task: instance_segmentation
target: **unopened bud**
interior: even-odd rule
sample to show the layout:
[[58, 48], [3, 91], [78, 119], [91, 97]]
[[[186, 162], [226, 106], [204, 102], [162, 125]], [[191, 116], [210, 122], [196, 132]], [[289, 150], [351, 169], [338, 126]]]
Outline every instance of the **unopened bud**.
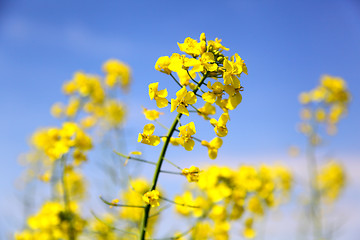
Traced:
[[200, 37], [200, 41], [206, 41], [206, 38], [205, 33], [201, 33]]

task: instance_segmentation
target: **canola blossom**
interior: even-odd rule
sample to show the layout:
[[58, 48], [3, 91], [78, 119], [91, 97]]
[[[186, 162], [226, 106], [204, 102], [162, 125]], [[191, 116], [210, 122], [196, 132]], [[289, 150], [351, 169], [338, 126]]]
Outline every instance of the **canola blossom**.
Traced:
[[[197, 149], [212, 160], [223, 157], [221, 148], [226, 144], [225, 136], [234, 134], [230, 123], [232, 114], [241, 104], [248, 70], [244, 60], [236, 53], [229, 56], [225, 52], [231, 50], [224, 46], [221, 39], [209, 40], [203, 32], [198, 39], [188, 37], [177, 43], [178, 52], [158, 57], [154, 69], [159, 72], [159, 77], [167, 78], [178, 88], [174, 91], [161, 80], [148, 84], [149, 107], [142, 107], [142, 114], [149, 123], [138, 129], [138, 134], [130, 137], [137, 145], [122, 155], [121, 150], [127, 149], [122, 131], [125, 126], [128, 112], [126, 104], [117, 97], [129, 91], [132, 80], [131, 69], [127, 64], [113, 58], [102, 64], [103, 77], [78, 71], [61, 88], [68, 102], [55, 102], [50, 110], [51, 114], [62, 123], [58, 126], [41, 128], [32, 135], [30, 141], [30, 151], [23, 156], [22, 163], [26, 169], [23, 180], [30, 189], [31, 184], [40, 182], [48, 188], [51, 196], [44, 197], [40, 205], [28, 215], [24, 228], [14, 233], [14, 240], [51, 240], [55, 239], [74, 240], [86, 239], [103, 240], [134, 240], [157, 239], [159, 229], [171, 229], [168, 220], [159, 221], [164, 211], [171, 207], [184, 224], [178, 224], [175, 228], [191, 223], [187, 231], [165, 232], [170, 235], [159, 239], [201, 240], [253, 239], [262, 234], [260, 225], [263, 218], [272, 210], [289, 200], [297, 179], [290, 169], [281, 165], [263, 165], [255, 166], [242, 164], [238, 167], [222, 166], [222, 161], [213, 161], [211, 166], [195, 166], [186, 159], [180, 162], [166, 157], [173, 147], [191, 154]], [[343, 165], [334, 159], [318, 160], [315, 150], [322, 145], [325, 134], [334, 135], [340, 120], [346, 116], [351, 95], [343, 78], [324, 75], [318, 87], [300, 94], [299, 100], [303, 107], [299, 127], [307, 142], [309, 178], [307, 182], [308, 192], [303, 197], [313, 234], [314, 239], [323, 239], [325, 235], [324, 222], [321, 215], [323, 206], [334, 204], [346, 187], [347, 177]], [[101, 213], [86, 209], [91, 187], [84, 170], [85, 166], [94, 160], [90, 152], [99, 146], [106, 150], [111, 150], [114, 157], [109, 160], [105, 157], [96, 163], [111, 183], [97, 182], [103, 192], [98, 200], [109, 207]], [[185, 188], [173, 196], [160, 187], [166, 173], [169, 177], [179, 178]], [[141, 168], [150, 172], [153, 178], [149, 180], [138, 176]], [[157, 159], [144, 159], [155, 155], [148, 154], [147, 150], [157, 152]], [[161, 122], [173, 119], [170, 127]]]

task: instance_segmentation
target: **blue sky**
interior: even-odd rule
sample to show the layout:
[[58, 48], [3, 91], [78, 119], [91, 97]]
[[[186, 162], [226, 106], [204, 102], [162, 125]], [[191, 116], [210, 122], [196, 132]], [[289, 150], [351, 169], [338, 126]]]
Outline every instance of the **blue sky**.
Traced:
[[[304, 138], [294, 130], [299, 118], [300, 106], [297, 101], [298, 94], [316, 86], [322, 74], [341, 76], [347, 81], [353, 97], [348, 116], [339, 124], [339, 134], [331, 139], [327, 147], [336, 157], [343, 158], [348, 168], [353, 168], [359, 159], [360, 134], [360, 103], [359, 95], [360, 87], [358, 70], [360, 62], [360, 2], [356, 0], [291, 1], [279, 0], [197, 1], [50, 1], [3, 1], [0, 5], [0, 108], [2, 112], [0, 120], [0, 145], [3, 167], [0, 171], [1, 187], [4, 194], [0, 198], [0, 203], [6, 202], [7, 197], [13, 195], [14, 189], [13, 183], [22, 171], [17, 162], [18, 155], [27, 150], [26, 141], [34, 130], [41, 126], [56, 125], [60, 123], [49, 115], [49, 109], [53, 102], [64, 100], [60, 90], [62, 83], [70, 78], [76, 70], [100, 74], [102, 63], [110, 58], [116, 58], [126, 62], [132, 67], [134, 79], [130, 94], [124, 98], [130, 105], [130, 132], [137, 132], [146, 121], [139, 120], [139, 109], [141, 105], [152, 107], [147, 95], [147, 83], [158, 81], [167, 88], [170, 80], [164, 75], [154, 70], [154, 65], [158, 57], [179, 51], [176, 42], [181, 42], [187, 37], [198, 38], [201, 32], [205, 32], [208, 39], [221, 38], [224, 45], [230, 48], [229, 54], [239, 53], [248, 66], [249, 74], [241, 80], [244, 87], [243, 102], [233, 114], [229, 127], [231, 131], [225, 140], [222, 151], [223, 156], [219, 161], [237, 165], [244, 161], [265, 162], [284, 157], [289, 146], [295, 144], [304, 147]], [[240, 160], [233, 157], [240, 156]]]

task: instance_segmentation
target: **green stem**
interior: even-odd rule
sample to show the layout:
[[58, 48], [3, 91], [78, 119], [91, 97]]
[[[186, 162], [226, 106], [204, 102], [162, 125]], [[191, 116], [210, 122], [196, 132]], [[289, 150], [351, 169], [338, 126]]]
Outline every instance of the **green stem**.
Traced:
[[318, 168], [315, 153], [315, 147], [313, 144], [312, 139], [316, 136], [317, 124], [313, 122], [313, 131], [308, 138], [307, 155], [307, 164], [309, 177], [310, 197], [310, 217], [312, 221], [313, 226], [313, 233], [314, 239], [322, 239], [322, 224], [321, 215], [320, 194], [318, 188], [317, 175], [318, 177]]
[[[150, 191], [155, 190], [156, 188], [161, 168], [167, 149], [170, 142], [170, 139], [174, 132], [179, 122], [182, 115], [181, 113], [178, 113], [175, 119], [174, 120], [172, 125], [169, 130], [165, 141], [158, 160], [155, 172], [153, 178], [152, 186]], [[142, 240], [145, 240], [146, 230], [148, 222], [149, 214], [151, 206], [149, 204], [145, 206], [144, 214], [141, 229], [140, 238], [138, 239]], [[195, 95], [199, 88], [206, 78], [207, 74], [205, 73], [193, 91]], [[170, 75], [174, 78], [171, 74]]]
[[67, 186], [66, 185], [65, 177], [66, 171], [66, 157], [67, 156], [63, 155], [60, 160], [62, 164], [62, 173], [61, 180], [63, 187], [63, 197], [65, 208], [65, 213], [71, 215], [68, 219], [69, 223], [68, 233], [69, 237], [69, 240], [75, 240], [75, 232], [72, 219], [73, 219], [72, 213], [70, 207], [70, 199]]

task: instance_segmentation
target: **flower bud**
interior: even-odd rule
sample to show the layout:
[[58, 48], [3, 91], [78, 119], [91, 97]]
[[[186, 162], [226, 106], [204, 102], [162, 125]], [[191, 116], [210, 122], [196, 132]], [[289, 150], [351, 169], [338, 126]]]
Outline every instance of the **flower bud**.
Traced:
[[201, 33], [200, 37], [200, 41], [206, 41], [206, 38], [205, 33]]

